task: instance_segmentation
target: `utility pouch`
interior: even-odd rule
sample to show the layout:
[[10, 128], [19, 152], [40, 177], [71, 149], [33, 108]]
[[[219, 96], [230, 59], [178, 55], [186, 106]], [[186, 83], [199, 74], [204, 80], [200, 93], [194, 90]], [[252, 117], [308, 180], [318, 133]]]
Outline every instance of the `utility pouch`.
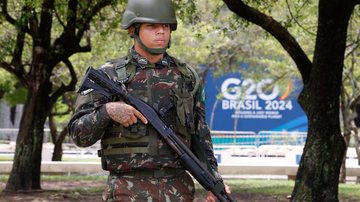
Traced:
[[190, 92], [174, 89], [173, 90], [176, 100], [176, 105], [177, 115], [181, 125], [187, 128], [188, 130], [191, 134], [195, 133], [194, 119], [194, 115], [193, 111], [194, 107], [194, 99]]
[[106, 134], [107, 134], [110, 136], [114, 137], [114, 136], [127, 138], [132, 139], [139, 139], [147, 135], [146, 132], [146, 125], [142, 123], [139, 122], [129, 127], [125, 127], [121, 125], [116, 123], [111, 127], [106, 130]]
[[107, 166], [106, 157], [107, 156], [102, 155], [102, 150], [98, 150], [98, 156], [101, 157], [101, 166], [103, 170], [108, 170]]

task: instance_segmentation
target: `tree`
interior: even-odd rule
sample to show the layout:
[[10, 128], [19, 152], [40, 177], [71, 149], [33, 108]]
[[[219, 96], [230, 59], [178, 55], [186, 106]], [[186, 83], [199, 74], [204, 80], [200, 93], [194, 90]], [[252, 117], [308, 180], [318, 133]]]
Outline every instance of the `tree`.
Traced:
[[357, 4], [360, 4], [360, 0], [327, 0], [319, 0], [318, 9], [318, 19], [316, 39], [314, 55], [312, 61], [310, 60], [296, 40], [288, 31], [288, 30], [273, 18], [241, 1], [237, 0], [223, 0], [231, 11], [232, 11], [242, 18], [261, 27], [276, 38], [294, 61], [301, 75], [303, 81], [304, 87], [298, 99], [300, 104], [308, 117], [308, 136], [297, 174], [292, 196], [292, 201], [338, 201], [338, 187], [340, 168], [346, 146], [340, 130], [339, 114], [340, 92], [342, 81], [342, 74], [347, 32], [349, 19]]
[[[359, 64], [356, 62], [359, 60], [360, 34], [358, 28], [359, 20], [359, 16], [354, 15], [350, 22], [348, 38], [348, 43], [345, 58], [343, 76], [343, 82], [341, 90], [341, 112], [342, 118], [343, 134], [347, 147], [353, 146], [356, 152], [359, 165], [360, 159], [360, 153], [359, 144], [358, 129], [355, 124], [355, 119], [358, 115], [356, 112], [356, 106], [360, 103], [359, 70]], [[346, 156], [345, 154], [343, 161], [341, 169], [340, 178], [340, 182], [346, 182]], [[359, 176], [357, 179], [357, 184], [359, 181]]]
[[[100, 34], [104, 37], [119, 28], [119, 20], [126, 1], [122, 0], [90, 0], [86, 1], [72, 0], [39, 0], [19, 2], [14, 0], [0, 0], [0, 67], [13, 75], [18, 80], [18, 85], [26, 90], [26, 99], [17, 139], [13, 167], [5, 191], [40, 189], [40, 170], [44, 123], [49, 116], [56, 101], [66, 92], [75, 90], [75, 86], [77, 82], [76, 70], [70, 57], [82, 53], [90, 52], [92, 48], [90, 33]], [[178, 17], [191, 20], [195, 3], [186, 1], [174, 0], [175, 5], [178, 9]], [[53, 73], [60, 66], [65, 66], [69, 75], [67, 81], [63, 81], [57, 89], [52, 80]], [[119, 50], [127, 49], [128, 45], [117, 43], [116, 49], [108, 50], [108, 46], [101, 45], [104, 52], [112, 52], [106, 57], [118, 57]], [[103, 64], [105, 60], [95, 56], [97, 64]], [[83, 72], [88, 64], [78, 71]], [[118, 40], [122, 37], [128, 35], [122, 34]], [[4, 92], [0, 88], [0, 93]]]
[[[48, 119], [49, 127], [50, 129], [51, 139], [54, 145], [54, 148], [52, 157], [52, 161], [61, 161], [63, 152], [62, 145], [68, 133], [68, 130], [67, 123], [74, 111], [74, 107], [75, 103], [74, 102], [75, 98], [69, 93], [65, 93], [62, 97], [56, 104], [56, 106], [52, 108], [52, 112], [49, 114]], [[60, 133], [59, 133], [57, 124], [58, 125], [62, 126]]]
[[[27, 95], [17, 139], [13, 167], [6, 186], [5, 191], [40, 189], [40, 174], [41, 156], [44, 124], [51, 111], [53, 105], [66, 91], [74, 91], [77, 79], [73, 64], [68, 58], [74, 54], [84, 52], [89, 52], [91, 48], [89, 32], [91, 23], [104, 8], [117, 2], [110, 0], [96, 0], [82, 1], [74, 0], [64, 1], [60, 0], [26, 1], [20, 3], [16, 1], [0, 0], [0, 23], [4, 30], [9, 30], [7, 34], [2, 36], [1, 46], [7, 50], [1, 50], [0, 61], [0, 67], [14, 75], [22, 86], [27, 90]], [[52, 73], [59, 63], [63, 63], [67, 67], [70, 77], [68, 82], [55, 89], [51, 81]]]

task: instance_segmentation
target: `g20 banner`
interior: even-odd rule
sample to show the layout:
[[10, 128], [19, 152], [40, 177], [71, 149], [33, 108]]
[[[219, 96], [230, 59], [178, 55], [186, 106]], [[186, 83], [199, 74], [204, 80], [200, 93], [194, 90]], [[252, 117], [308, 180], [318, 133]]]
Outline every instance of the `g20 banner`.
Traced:
[[297, 101], [297, 98], [302, 88], [302, 83], [298, 80], [291, 80], [290, 82], [280, 85], [264, 75], [263, 79], [257, 80], [250, 78], [244, 78], [238, 73], [228, 73], [220, 77], [214, 77], [212, 71], [209, 71], [206, 77], [205, 85], [206, 103], [206, 116], [210, 129], [214, 131], [251, 131], [255, 132], [264, 131], [290, 131], [307, 132], [307, 118]]

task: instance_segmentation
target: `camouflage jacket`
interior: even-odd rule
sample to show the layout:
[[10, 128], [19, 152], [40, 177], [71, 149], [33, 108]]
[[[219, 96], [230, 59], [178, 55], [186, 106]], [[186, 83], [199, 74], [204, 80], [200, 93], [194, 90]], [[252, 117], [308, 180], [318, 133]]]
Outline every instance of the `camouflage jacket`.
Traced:
[[[205, 114], [204, 91], [201, 85], [193, 96], [193, 115], [192, 120], [188, 123], [184, 123], [186, 120], [174, 120], [174, 117], [184, 119], [179, 110], [174, 107], [168, 106], [167, 102], [163, 101], [170, 97], [170, 102], [176, 102], [171, 97], [178, 97], [181, 92], [175, 92], [173, 96], [169, 95], [161, 96], [152, 96], [158, 92], [163, 92], [160, 90], [167, 89], [171, 85], [173, 86], [171, 90], [166, 92], [170, 94], [180, 87], [174, 86], [174, 82], [177, 82], [184, 73], [178, 70], [179, 62], [174, 58], [166, 54], [162, 60], [155, 64], [149, 64], [132, 49], [130, 49], [128, 56], [124, 58], [127, 60], [126, 67], [133, 65], [136, 67], [132, 73], [127, 67], [127, 90], [132, 94], [139, 97], [159, 111], [165, 108], [171, 108], [164, 115], [164, 119], [194, 152], [198, 152], [199, 148], [205, 153], [208, 165], [216, 177], [220, 178], [217, 169], [217, 163], [213, 151], [213, 147], [209, 130], [205, 120]], [[115, 134], [114, 136], [114, 131], [120, 130], [123, 137], [128, 133], [130, 138], [135, 134], [141, 138], [147, 138], [151, 132], [146, 132], [142, 135], [142, 131], [152, 131], [151, 126], [138, 124], [134, 127], [125, 128], [113, 122], [106, 112], [104, 105], [110, 101], [103, 96], [94, 93], [90, 93], [86, 95], [79, 95], [75, 106], [75, 112], [68, 125], [70, 135], [77, 146], [84, 147], [90, 146], [101, 139], [103, 150], [110, 145], [106, 142], [112, 142], [121, 135]], [[132, 152], [130, 151], [125, 154], [109, 155], [102, 157], [107, 163], [107, 169], [112, 171], [117, 170], [124, 172], [139, 168], [144, 169], [156, 169], [164, 167], [177, 168], [181, 167], [180, 163], [162, 140], [155, 140], [158, 141], [157, 145], [148, 145], [148, 148], [158, 147], [157, 151], [150, 150], [150, 152]], [[116, 60], [112, 60], [103, 65], [100, 69], [105, 71], [109, 68], [115, 68]], [[186, 82], [180, 83], [176, 83], [176, 85], [187, 85], [190, 91], [195, 86], [194, 79], [190, 79], [190, 86]], [[153, 89], [149, 86], [156, 86], [147, 96], [143, 97], [144, 90], [138, 86], [148, 89]], [[185, 126], [185, 133], [180, 126]], [[192, 137], [185, 136], [189, 133]], [[154, 83], [149, 83], [149, 81], [153, 80]], [[195, 141], [198, 145], [194, 146]]]

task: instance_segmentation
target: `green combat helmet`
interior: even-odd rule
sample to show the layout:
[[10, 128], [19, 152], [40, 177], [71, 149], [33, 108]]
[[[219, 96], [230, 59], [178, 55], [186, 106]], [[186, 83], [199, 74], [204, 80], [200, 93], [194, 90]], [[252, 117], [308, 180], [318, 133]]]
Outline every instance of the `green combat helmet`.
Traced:
[[[122, 23], [121, 25], [123, 29], [127, 29], [134, 25], [135, 29], [135, 33], [133, 37], [138, 41], [144, 50], [154, 55], [158, 55], [164, 53], [167, 48], [162, 48], [156, 49], [147, 47], [143, 44], [138, 35], [140, 26], [140, 23], [153, 23], [170, 24], [172, 31], [176, 30], [177, 26], [177, 21], [173, 4], [171, 0], [128, 0], [128, 4], [122, 17]], [[168, 47], [170, 47], [170, 43], [169, 41]]]

